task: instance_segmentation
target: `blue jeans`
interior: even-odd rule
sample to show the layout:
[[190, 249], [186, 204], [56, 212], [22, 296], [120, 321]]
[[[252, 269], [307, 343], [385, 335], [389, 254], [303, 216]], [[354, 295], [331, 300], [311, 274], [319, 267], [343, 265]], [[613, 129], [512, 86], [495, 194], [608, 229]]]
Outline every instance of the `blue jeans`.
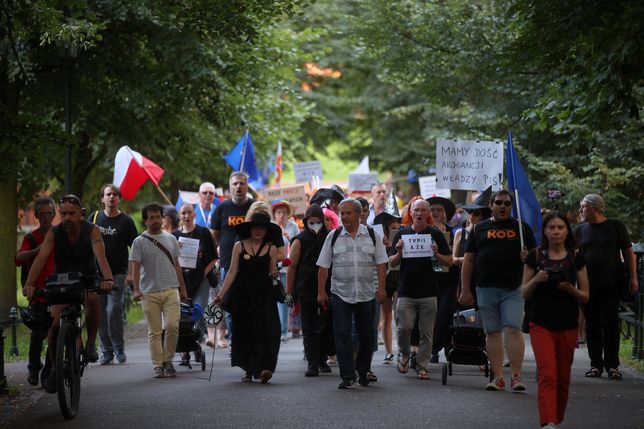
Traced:
[[[228, 333], [227, 340], [232, 341], [233, 333], [233, 328], [232, 317], [230, 313], [226, 312], [225, 315], [225, 321]], [[220, 281], [222, 285], [229, 269], [229, 267], [223, 266], [221, 266], [220, 271]]]
[[[290, 308], [286, 304], [277, 302], [277, 304], [279, 315], [280, 322], [281, 326], [281, 337], [286, 337], [288, 333], [288, 324], [289, 312]], [[283, 286], [286, 287], [286, 273], [280, 273], [280, 278]]]
[[99, 335], [101, 343], [101, 349], [103, 354], [112, 355], [124, 351], [124, 318], [123, 314], [125, 290], [125, 274], [114, 275], [114, 283], [118, 288], [118, 290], [113, 290], [111, 294], [99, 295], [100, 304], [102, 313], [99, 328]]
[[[373, 324], [375, 300], [353, 304], [347, 303], [333, 293], [331, 300], [331, 304], [335, 337], [336, 354], [341, 378], [346, 381], [356, 379], [356, 370], [360, 376], [365, 376], [370, 369], [372, 356]], [[353, 356], [353, 348], [351, 339], [352, 329], [352, 319], [355, 315], [355, 325], [359, 341], [359, 345], [355, 362]]]

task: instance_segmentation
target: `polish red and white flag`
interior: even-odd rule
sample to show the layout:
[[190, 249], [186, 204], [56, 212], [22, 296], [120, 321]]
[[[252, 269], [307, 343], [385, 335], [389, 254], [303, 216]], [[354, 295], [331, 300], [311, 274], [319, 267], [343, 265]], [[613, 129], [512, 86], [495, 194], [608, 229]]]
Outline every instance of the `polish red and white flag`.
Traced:
[[275, 180], [274, 179], [275, 184], [279, 185], [281, 181], [282, 175], [283, 160], [282, 157], [282, 145], [280, 140], [278, 144], [276, 159]]
[[118, 151], [115, 158], [115, 165], [113, 183], [120, 188], [122, 197], [129, 200], [133, 199], [138, 191], [149, 178], [157, 187], [164, 174], [164, 169], [139, 153], [131, 149], [127, 146], [122, 146]]

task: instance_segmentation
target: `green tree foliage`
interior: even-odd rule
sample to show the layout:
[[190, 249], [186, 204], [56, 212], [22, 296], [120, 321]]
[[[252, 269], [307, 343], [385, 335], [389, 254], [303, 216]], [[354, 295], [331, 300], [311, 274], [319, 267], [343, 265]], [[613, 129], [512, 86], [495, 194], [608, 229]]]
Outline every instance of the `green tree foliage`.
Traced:
[[[261, 163], [264, 153], [273, 152], [278, 140], [296, 140], [299, 135], [299, 124], [307, 116], [307, 106], [295, 94], [296, 70], [303, 60], [299, 45], [315, 36], [305, 29], [296, 33], [280, 23], [309, 2], [300, 0], [265, 0], [129, 1], [48, 0], [26, 1], [1, 0], [2, 28], [0, 35], [0, 85], [3, 89], [2, 111], [9, 126], [3, 128], [2, 153], [10, 153], [14, 162], [2, 166], [2, 175], [17, 174], [24, 191], [21, 195], [28, 201], [33, 192], [47, 185], [46, 178], [55, 177], [62, 183], [64, 146], [70, 143], [73, 153], [72, 191], [81, 194], [111, 180], [114, 155], [118, 147], [127, 144], [164, 167], [167, 175], [164, 184], [170, 189], [193, 186], [206, 177], [221, 183], [230, 172], [220, 159], [248, 127], [252, 131]], [[64, 69], [67, 65], [71, 68], [72, 136], [63, 133]], [[21, 176], [22, 171], [29, 171], [29, 177]]]
[[[644, 3], [636, 1], [511, 1], [489, 0], [470, 2], [451, 0], [366, 0], [339, 2], [320, 0], [315, 16], [318, 20], [333, 19], [329, 32], [334, 35], [325, 55], [318, 60], [342, 71], [343, 77], [313, 89], [307, 97], [316, 103], [315, 113], [321, 113], [325, 134], [350, 141], [357, 136], [365, 145], [353, 145], [363, 153], [368, 153], [382, 169], [404, 174], [410, 167], [422, 172], [434, 164], [436, 138], [503, 139], [511, 128], [520, 155], [543, 206], [554, 206], [546, 200], [546, 188], [561, 188], [568, 196], [558, 203], [561, 208], [575, 210], [582, 195], [593, 191], [606, 195], [609, 215], [625, 218], [636, 240], [644, 236], [640, 207], [642, 201], [644, 136], [641, 119], [644, 40]], [[335, 120], [338, 111], [346, 121]]]

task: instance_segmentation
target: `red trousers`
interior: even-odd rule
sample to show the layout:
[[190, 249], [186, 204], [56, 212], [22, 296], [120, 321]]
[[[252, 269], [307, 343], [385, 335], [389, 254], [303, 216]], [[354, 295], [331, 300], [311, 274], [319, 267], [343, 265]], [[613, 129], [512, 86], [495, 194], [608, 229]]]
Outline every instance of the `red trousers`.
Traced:
[[568, 399], [571, 369], [577, 338], [577, 329], [561, 331], [550, 330], [530, 322], [530, 337], [537, 364], [538, 378], [538, 404], [541, 426], [551, 422], [559, 425], [563, 420]]

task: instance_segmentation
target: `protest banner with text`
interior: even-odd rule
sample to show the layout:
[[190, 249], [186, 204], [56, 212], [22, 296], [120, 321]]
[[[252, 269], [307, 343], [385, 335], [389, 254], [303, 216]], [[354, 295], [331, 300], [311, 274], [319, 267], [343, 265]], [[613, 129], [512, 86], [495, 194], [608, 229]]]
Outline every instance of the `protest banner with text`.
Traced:
[[504, 151], [503, 143], [491, 141], [445, 140], [437, 140], [436, 152], [437, 188], [460, 190], [481, 190], [491, 186], [495, 190], [502, 186], [503, 170], [503, 155]]
[[294, 186], [268, 189], [263, 190], [268, 202], [271, 203], [276, 200], [283, 199], [290, 203], [294, 208], [296, 214], [304, 214], [307, 207], [307, 203], [305, 187], [304, 185], [298, 185]]

